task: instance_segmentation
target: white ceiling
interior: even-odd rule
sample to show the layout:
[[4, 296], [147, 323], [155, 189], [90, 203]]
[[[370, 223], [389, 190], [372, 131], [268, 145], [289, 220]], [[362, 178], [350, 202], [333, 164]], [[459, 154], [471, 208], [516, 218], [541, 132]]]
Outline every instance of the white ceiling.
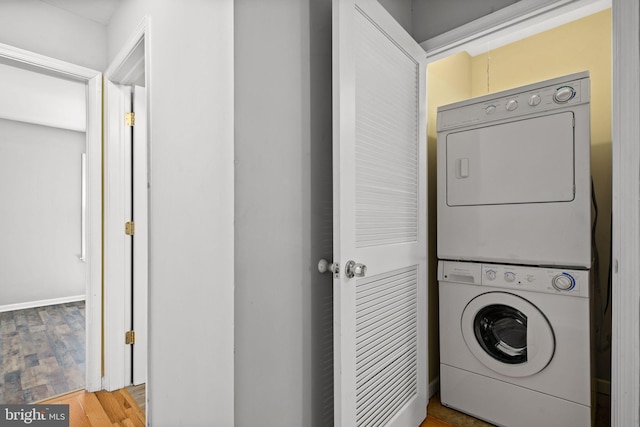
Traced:
[[106, 25], [120, 3], [121, 0], [39, 0], [41, 1], [87, 19]]

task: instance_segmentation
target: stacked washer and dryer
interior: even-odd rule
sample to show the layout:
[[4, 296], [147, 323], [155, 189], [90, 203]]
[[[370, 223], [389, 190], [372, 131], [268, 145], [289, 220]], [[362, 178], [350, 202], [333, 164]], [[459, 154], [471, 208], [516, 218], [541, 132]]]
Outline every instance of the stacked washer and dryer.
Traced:
[[592, 355], [590, 317], [591, 221], [590, 135], [590, 83], [588, 71], [440, 107], [437, 118], [438, 140], [438, 232], [437, 236], [440, 327], [440, 397], [443, 404], [500, 426], [514, 427], [561, 426], [589, 426], [592, 422]]

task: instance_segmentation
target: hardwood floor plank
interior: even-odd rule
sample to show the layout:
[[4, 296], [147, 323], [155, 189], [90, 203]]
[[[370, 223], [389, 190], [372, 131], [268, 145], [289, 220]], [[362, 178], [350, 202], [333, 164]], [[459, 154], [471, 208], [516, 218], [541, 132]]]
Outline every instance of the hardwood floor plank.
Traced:
[[84, 410], [77, 397], [64, 402], [59, 403], [65, 403], [69, 405], [70, 422], [70, 427], [92, 427], [89, 419], [84, 412]]
[[146, 407], [146, 384], [139, 384], [141, 385], [130, 386], [125, 388], [129, 394], [137, 404], [137, 405], [143, 413], [145, 413]]
[[70, 427], [103, 427], [107, 426], [122, 427], [145, 427], [146, 423], [145, 413], [139, 407], [136, 402], [126, 389], [121, 389], [113, 392], [101, 391], [94, 393], [79, 391], [56, 397], [40, 402], [42, 404], [69, 404]]
[[113, 423], [120, 422], [127, 418], [127, 417], [121, 404], [116, 397], [119, 393], [117, 391], [112, 393], [104, 391], [99, 391], [95, 393], [95, 394], [101, 405], [103, 409], [111, 421]]
[[453, 425], [437, 419], [429, 415], [425, 420], [420, 426], [421, 427], [454, 427]]
[[84, 411], [90, 421], [90, 426], [105, 426], [112, 425], [113, 421], [109, 417], [107, 413], [102, 406], [100, 401], [94, 393], [85, 393], [84, 398], [82, 403]]
[[133, 396], [129, 393], [127, 389], [120, 389], [122, 390], [118, 390], [118, 394], [121, 396], [128, 407], [134, 407], [138, 406], [136, 401]]
[[145, 425], [145, 417], [140, 418], [140, 412], [133, 409], [134, 408], [130, 408], [125, 410], [126, 413], [128, 417], [127, 419], [131, 421], [132, 425], [135, 427], [144, 427]]
[[118, 394], [123, 398], [124, 402], [123, 406], [126, 414], [136, 427], [144, 427], [146, 419], [145, 413], [140, 408], [137, 404], [135, 400], [131, 395], [126, 389], [118, 390]]

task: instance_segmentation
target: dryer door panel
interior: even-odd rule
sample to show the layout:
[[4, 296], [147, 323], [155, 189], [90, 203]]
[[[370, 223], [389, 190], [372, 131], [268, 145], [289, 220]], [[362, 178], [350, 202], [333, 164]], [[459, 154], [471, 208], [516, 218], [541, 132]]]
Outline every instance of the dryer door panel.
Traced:
[[448, 134], [446, 138], [447, 173], [447, 205], [452, 206], [461, 206], [561, 202], [571, 202], [574, 198], [574, 116], [572, 112], [564, 112], [558, 114], [543, 116]]

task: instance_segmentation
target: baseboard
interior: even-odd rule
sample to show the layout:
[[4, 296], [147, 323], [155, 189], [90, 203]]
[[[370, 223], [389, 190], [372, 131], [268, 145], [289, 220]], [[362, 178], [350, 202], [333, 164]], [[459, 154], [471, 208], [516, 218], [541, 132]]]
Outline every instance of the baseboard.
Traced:
[[439, 377], [438, 377], [428, 384], [428, 395], [429, 399], [435, 395], [439, 390]]
[[73, 302], [81, 301], [85, 300], [85, 295], [78, 295], [66, 297], [35, 301], [5, 305], [0, 306], [0, 312], [4, 312], [27, 309], [31, 308], [61, 304]]
[[[595, 379], [596, 392], [601, 394], [610, 395], [611, 391], [611, 381], [603, 379]], [[439, 377], [438, 377], [428, 384], [428, 392], [429, 400], [436, 393], [439, 391]]]

